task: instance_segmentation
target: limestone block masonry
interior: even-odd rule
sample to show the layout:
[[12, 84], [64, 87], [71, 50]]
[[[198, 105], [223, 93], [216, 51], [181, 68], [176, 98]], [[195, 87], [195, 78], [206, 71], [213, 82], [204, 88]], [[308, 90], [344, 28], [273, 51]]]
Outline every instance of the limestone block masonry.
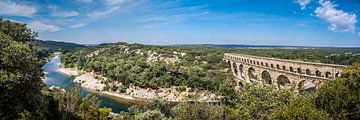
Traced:
[[333, 79], [340, 76], [343, 71], [348, 67], [343, 65], [328, 64], [308, 62], [299, 61], [282, 59], [262, 57], [230, 53], [225, 53], [223, 60], [227, 62], [230, 66], [233, 74], [237, 80], [237, 84], [241, 87], [246, 84], [268, 84], [273, 86], [278, 89], [283, 89], [289, 87], [294, 87], [299, 90], [313, 87], [315, 89], [320, 86], [325, 82]]

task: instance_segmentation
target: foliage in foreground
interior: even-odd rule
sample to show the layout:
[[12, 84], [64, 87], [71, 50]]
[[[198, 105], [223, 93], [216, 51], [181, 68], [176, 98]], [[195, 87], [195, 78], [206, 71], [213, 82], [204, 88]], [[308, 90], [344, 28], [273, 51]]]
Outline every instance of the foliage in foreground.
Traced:
[[29, 46], [26, 42], [33, 40], [36, 35], [36, 33], [27, 28], [24, 24], [10, 22], [6, 20], [0, 19], [0, 119], [10, 120], [17, 119], [27, 120], [56, 119], [65, 119], [63, 120], [72, 119], [107, 119], [108, 116], [111, 109], [103, 108], [99, 108], [99, 100], [95, 97], [80, 98], [78, 90], [70, 89], [66, 94], [59, 92], [52, 93], [42, 81], [43, 74], [41, 61], [33, 53]]
[[[0, 19], [0, 118], [5, 119], [14, 119], [18, 117], [18, 114], [26, 115], [30, 114], [36, 116], [39, 118], [44, 118], [46, 113], [45, 109], [43, 109], [47, 107], [42, 103], [47, 103], [44, 97], [41, 93], [42, 84], [41, 77], [43, 74], [41, 69], [41, 65], [36, 58], [32, 54], [30, 49], [27, 44], [20, 42], [32, 38], [32, 36], [25, 36], [22, 40], [18, 36], [14, 34], [10, 37], [2, 32], [9, 32], [9, 30], [3, 27], [10, 26], [14, 26], [14, 24], [10, 24], [5, 22], [7, 24], [2, 23], [2, 19]], [[17, 40], [13, 40], [14, 37]], [[20, 25], [20, 29], [22, 28]]]

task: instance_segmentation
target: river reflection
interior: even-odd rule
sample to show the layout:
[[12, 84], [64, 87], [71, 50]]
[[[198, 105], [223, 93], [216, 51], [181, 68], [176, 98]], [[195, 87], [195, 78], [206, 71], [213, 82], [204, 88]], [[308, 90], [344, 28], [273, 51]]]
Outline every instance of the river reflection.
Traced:
[[74, 78], [68, 75], [59, 72], [60, 64], [61, 63], [60, 60], [61, 60], [60, 56], [57, 55], [49, 62], [44, 65], [43, 67], [45, 75], [44, 83], [45, 83], [49, 86], [59, 86], [64, 87], [67, 85], [72, 84], [76, 84], [75, 86], [79, 87], [80, 89], [81, 95], [82, 97], [93, 94], [99, 98], [100, 101], [101, 99], [100, 107], [103, 107], [112, 108], [112, 112], [117, 113], [121, 112], [122, 111], [127, 111], [128, 109], [131, 105], [132, 104], [124, 100], [101, 94], [101, 93], [94, 92], [90, 92], [90, 91], [85, 89], [85, 88], [80, 87], [80, 86], [73, 82]]

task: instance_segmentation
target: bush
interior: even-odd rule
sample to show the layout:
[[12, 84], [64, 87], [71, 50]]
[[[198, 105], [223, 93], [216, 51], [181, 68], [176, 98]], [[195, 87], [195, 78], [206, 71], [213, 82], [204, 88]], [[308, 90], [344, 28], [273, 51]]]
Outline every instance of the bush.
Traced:
[[331, 118], [336, 119], [360, 119], [360, 64], [358, 63], [349, 67], [347, 71], [343, 74], [341, 78], [333, 81], [329, 81], [317, 91], [315, 101], [316, 106], [321, 109], [324, 110], [330, 114]]

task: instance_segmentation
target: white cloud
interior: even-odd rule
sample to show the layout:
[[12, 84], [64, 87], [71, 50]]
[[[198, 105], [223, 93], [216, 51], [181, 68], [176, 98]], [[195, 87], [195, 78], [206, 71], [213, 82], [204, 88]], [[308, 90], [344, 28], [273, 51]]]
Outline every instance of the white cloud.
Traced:
[[79, 23], [79, 24], [70, 25], [70, 28], [78, 28], [86, 26], [88, 24], [83, 23]]
[[96, 11], [88, 14], [87, 16], [93, 18], [99, 17], [103, 17], [104, 16], [112, 13], [119, 9], [119, 7], [115, 6], [117, 7], [112, 7], [109, 9], [105, 11]]
[[93, 0], [76, 0], [77, 2], [88, 3], [93, 2]]
[[80, 15], [79, 14], [79, 12], [75, 11], [54, 11], [52, 14], [52, 16], [57, 17], [72, 17]]
[[118, 5], [124, 3], [128, 1], [131, 1], [129, 0], [106, 0], [106, 4], [107, 6], [111, 6]]
[[302, 10], [304, 10], [309, 3], [311, 3], [312, 0], [296, 0], [295, 2], [299, 4], [300, 5]]
[[331, 31], [338, 32], [354, 32], [355, 30], [355, 24], [357, 23], [356, 14], [353, 14], [347, 13], [341, 10], [335, 9], [336, 5], [329, 1], [320, 0], [319, 2], [320, 6], [315, 9], [315, 12], [316, 16], [326, 21], [330, 24], [329, 28]]
[[61, 10], [55, 5], [50, 5], [49, 8], [52, 9], [52, 13], [51, 16], [58, 17], [72, 17], [81, 15], [78, 13], [80, 12], [75, 11], [71, 11]]
[[33, 21], [29, 23], [28, 24], [27, 26], [35, 31], [41, 32], [48, 31], [52, 32], [59, 31], [60, 29], [60, 28], [54, 25], [46, 24], [42, 23], [38, 21]]
[[9, 15], [17, 16], [32, 17], [37, 11], [37, 9], [33, 6], [32, 6], [21, 4], [16, 3], [7, 1], [0, 1], [0, 14]]
[[126, 2], [130, 1], [132, 0], [106, 0], [105, 3], [105, 5], [108, 7], [104, 10], [100, 11], [96, 11], [92, 12], [87, 15], [88, 17], [93, 18], [102, 17], [112, 13], [118, 10], [119, 10], [121, 5]]

